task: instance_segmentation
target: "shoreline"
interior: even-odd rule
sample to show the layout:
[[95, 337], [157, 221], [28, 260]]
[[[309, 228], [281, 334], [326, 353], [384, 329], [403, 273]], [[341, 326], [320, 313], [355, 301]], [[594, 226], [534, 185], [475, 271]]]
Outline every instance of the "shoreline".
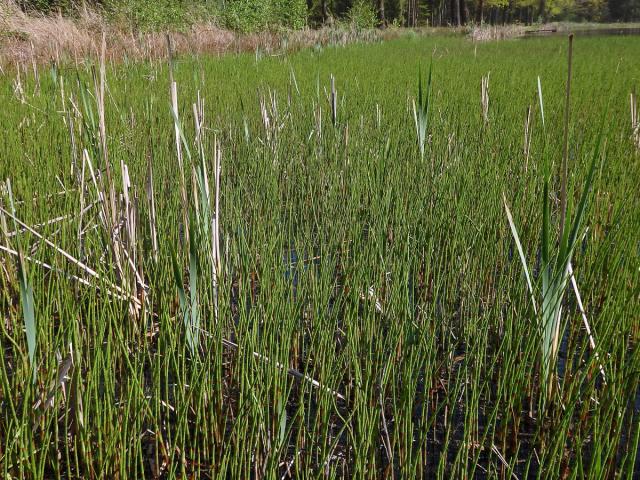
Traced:
[[113, 63], [128, 61], [156, 61], [167, 59], [167, 35], [171, 36], [173, 52], [178, 55], [220, 55], [259, 52], [269, 55], [295, 51], [315, 46], [339, 46], [354, 43], [368, 43], [382, 41], [409, 35], [429, 36], [438, 34], [465, 35], [473, 42], [497, 41], [528, 36], [538, 36], [536, 32], [551, 31], [555, 34], [613, 29], [640, 29], [640, 23], [603, 24], [556, 22], [526, 26], [519, 24], [492, 26], [488, 24], [459, 27], [422, 27], [416, 28], [390, 27], [382, 29], [360, 29], [343, 22], [317, 29], [307, 28], [300, 30], [265, 31], [253, 33], [242, 33], [222, 28], [212, 22], [196, 23], [183, 30], [144, 32], [129, 31], [109, 22], [100, 13], [90, 10], [80, 11], [76, 17], [57, 15], [32, 15], [0, 5], [0, 75], [7, 70], [25, 69], [40, 65], [54, 64], [59, 65], [77, 64], [99, 58], [103, 33], [106, 37], [106, 62]]

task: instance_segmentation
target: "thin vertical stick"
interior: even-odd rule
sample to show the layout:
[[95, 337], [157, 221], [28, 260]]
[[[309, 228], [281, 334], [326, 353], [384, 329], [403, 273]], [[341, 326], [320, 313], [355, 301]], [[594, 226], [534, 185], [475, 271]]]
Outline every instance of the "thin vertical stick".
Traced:
[[220, 250], [219, 239], [220, 234], [219, 229], [220, 212], [219, 207], [220, 192], [221, 148], [216, 136], [214, 139], [214, 175], [215, 191], [213, 229], [212, 247], [214, 259], [213, 277], [214, 293], [214, 311], [216, 323], [218, 320], [218, 296], [219, 280], [221, 272]]
[[167, 32], [166, 36], [167, 44], [168, 57], [169, 67], [169, 76], [170, 84], [173, 84], [174, 80], [173, 69], [173, 61], [172, 48], [170, 35]]
[[568, 164], [568, 134], [569, 124], [570, 102], [572, 67], [572, 56], [573, 34], [569, 34], [568, 62], [568, 67], [566, 91], [566, 97], [564, 119], [563, 157], [562, 161], [561, 180], [560, 203], [560, 235], [564, 235], [564, 229], [566, 217], [567, 201]]

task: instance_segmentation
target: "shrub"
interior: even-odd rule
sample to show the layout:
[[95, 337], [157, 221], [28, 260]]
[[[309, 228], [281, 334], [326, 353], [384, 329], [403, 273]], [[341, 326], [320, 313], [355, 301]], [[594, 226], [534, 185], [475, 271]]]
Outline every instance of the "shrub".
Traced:
[[369, 29], [374, 28], [378, 25], [378, 20], [375, 12], [370, 2], [363, 0], [356, 0], [348, 12], [348, 18], [353, 26], [359, 29]]
[[308, 8], [305, 0], [272, 0], [274, 1], [272, 13], [273, 24], [283, 27], [293, 29], [300, 29], [305, 27], [307, 23]]
[[231, 29], [243, 32], [250, 32], [259, 30], [265, 27], [268, 23], [270, 6], [268, 0], [233, 0], [225, 2], [222, 11], [224, 22]]
[[227, 27], [242, 32], [254, 32], [262, 29], [282, 27], [293, 29], [300, 29], [306, 25], [307, 17], [307, 6], [305, 0], [232, 0], [225, 3], [222, 10], [224, 21]]
[[190, 13], [190, 5], [185, 2], [172, 0], [156, 0], [152, 2], [144, 0], [109, 0], [106, 4], [106, 11], [113, 20], [126, 24], [135, 29], [143, 31], [174, 29], [179, 29], [188, 26], [192, 21]]

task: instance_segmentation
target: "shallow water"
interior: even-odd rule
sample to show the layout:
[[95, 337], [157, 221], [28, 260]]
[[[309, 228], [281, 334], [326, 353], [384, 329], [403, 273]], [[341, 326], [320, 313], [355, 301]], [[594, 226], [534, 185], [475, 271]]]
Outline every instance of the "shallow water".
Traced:
[[544, 36], [566, 36], [570, 33], [572, 33], [576, 36], [633, 36], [640, 35], [640, 28], [636, 27], [612, 27], [610, 28], [590, 28], [571, 30], [563, 30], [551, 31], [547, 30], [533, 31], [527, 31], [522, 38], [528, 38]]

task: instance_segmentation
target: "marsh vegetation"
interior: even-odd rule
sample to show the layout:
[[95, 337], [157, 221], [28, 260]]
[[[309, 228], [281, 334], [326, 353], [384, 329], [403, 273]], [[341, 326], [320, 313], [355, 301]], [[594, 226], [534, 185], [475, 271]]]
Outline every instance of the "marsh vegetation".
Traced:
[[640, 76], [640, 38], [576, 38], [569, 92], [566, 37], [475, 44], [464, 38], [411, 36], [383, 43], [309, 49], [282, 55], [177, 56], [170, 61], [30, 65], [28, 70], [7, 68], [0, 78], [0, 346], [0, 472], [4, 478], [631, 478], [638, 473], [640, 350], [640, 131], [635, 94]]

